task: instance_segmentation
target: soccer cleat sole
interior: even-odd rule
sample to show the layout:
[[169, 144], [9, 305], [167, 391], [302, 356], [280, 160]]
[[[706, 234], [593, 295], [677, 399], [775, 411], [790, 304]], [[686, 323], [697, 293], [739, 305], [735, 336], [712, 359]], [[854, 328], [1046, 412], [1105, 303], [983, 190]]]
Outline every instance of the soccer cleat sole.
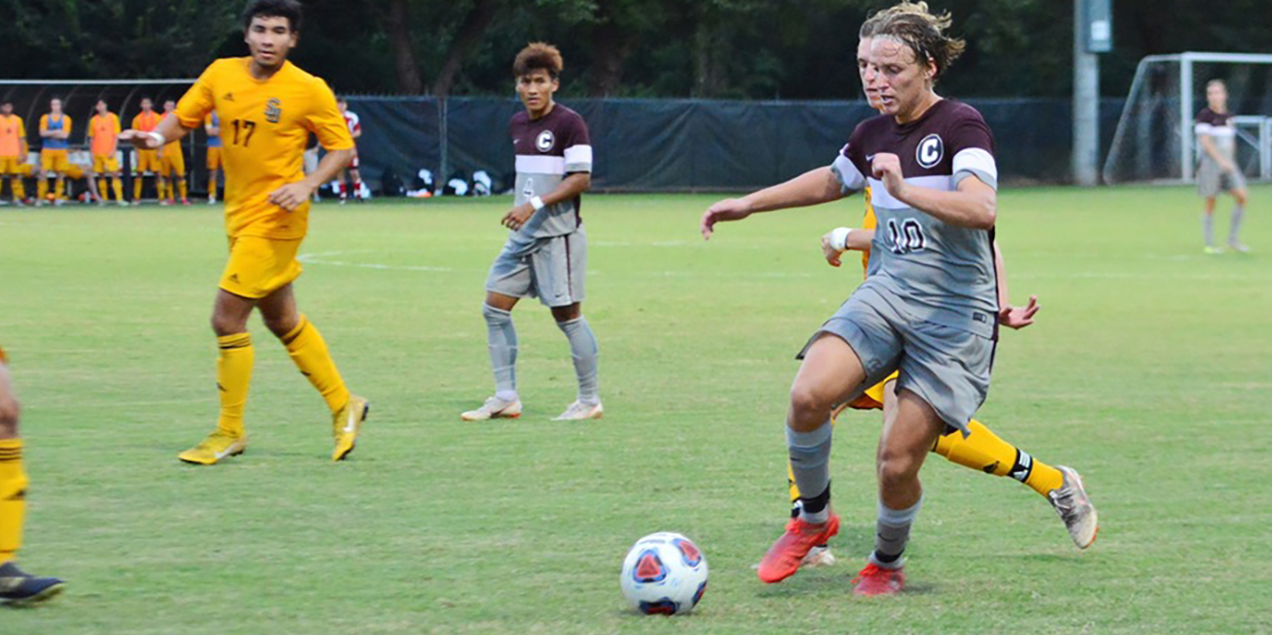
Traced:
[[[356, 446], [356, 434], [355, 439], [345, 451], [332, 458], [333, 462], [337, 462], [342, 461], [352, 453]], [[358, 425], [358, 433], [360, 434], [362, 424], [364, 424], [368, 417], [370, 410], [370, 405], [367, 401], [364, 405], [363, 410]]]
[[26, 598], [7, 600], [0, 600], [0, 604], [13, 608], [28, 608], [42, 603], [52, 599], [61, 594], [65, 588], [65, 583], [59, 583]]
[[474, 421], [484, 421], [496, 419], [518, 419], [522, 417], [522, 412], [518, 412], [514, 414], [495, 413], [488, 417], [483, 418], [479, 417], [467, 417], [463, 414], [461, 414], [461, 421], [473, 422]]
[[211, 461], [205, 460], [189, 458], [179, 455], [178, 458], [181, 462], [192, 465], [211, 466], [231, 457], [236, 457], [244, 454], [246, 448], [245, 447], [228, 454], [223, 457], [210, 460]]

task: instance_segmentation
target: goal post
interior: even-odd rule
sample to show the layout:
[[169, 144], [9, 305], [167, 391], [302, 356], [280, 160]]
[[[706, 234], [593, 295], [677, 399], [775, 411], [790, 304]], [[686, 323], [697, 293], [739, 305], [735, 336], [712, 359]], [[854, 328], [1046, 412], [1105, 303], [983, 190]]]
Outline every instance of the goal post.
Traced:
[[1229, 95], [1229, 111], [1238, 116], [1233, 119], [1239, 130], [1238, 164], [1248, 176], [1259, 179], [1272, 179], [1272, 152], [1268, 114], [1272, 114], [1272, 54], [1187, 52], [1179, 54], [1146, 56], [1139, 63], [1102, 172], [1105, 182], [1110, 184], [1141, 181], [1192, 182], [1198, 153], [1193, 132], [1195, 114], [1205, 102], [1205, 84], [1212, 79], [1225, 79]]

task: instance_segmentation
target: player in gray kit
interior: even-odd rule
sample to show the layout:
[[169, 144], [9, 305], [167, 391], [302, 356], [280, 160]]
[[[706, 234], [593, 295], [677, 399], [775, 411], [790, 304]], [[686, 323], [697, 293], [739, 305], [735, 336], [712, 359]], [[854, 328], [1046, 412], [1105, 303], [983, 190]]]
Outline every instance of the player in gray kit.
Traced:
[[1217, 198], [1220, 192], [1228, 192], [1235, 198], [1227, 243], [1230, 248], [1239, 252], [1247, 252], [1248, 248], [1239, 241], [1239, 232], [1247, 197], [1247, 192], [1244, 178], [1235, 161], [1236, 128], [1230, 123], [1233, 115], [1228, 111], [1226, 85], [1222, 80], [1214, 79], [1207, 83], [1206, 94], [1208, 107], [1198, 113], [1195, 128], [1197, 145], [1201, 152], [1197, 174], [1199, 194], [1205, 199], [1203, 214], [1203, 235], [1206, 253], [1211, 254], [1221, 253], [1221, 249], [1214, 245], [1213, 215]]
[[876, 459], [880, 493], [875, 548], [857, 579], [854, 594], [871, 595], [898, 593], [904, 584], [902, 555], [923, 494], [917, 473], [937, 438], [948, 428], [963, 430], [986, 397], [996, 337], [997, 294], [992, 246], [996, 209], [997, 173], [992, 135], [977, 111], [964, 104], [942, 99], [932, 90], [935, 81], [963, 51], [964, 42], [943, 35], [932, 15], [900, 13], [883, 17], [874, 34], [864, 80], [879, 96], [883, 114], [859, 124], [830, 171], [813, 171], [777, 186], [715, 204], [702, 217], [702, 233], [709, 238], [716, 222], [740, 220], [754, 213], [814, 204], [870, 188], [879, 226], [874, 235], [868, 278], [807, 344], [790, 396], [786, 434], [793, 476], [800, 491], [802, 511], [764, 556], [758, 571], [761, 580], [775, 583], [795, 573], [808, 551], [838, 533], [838, 518], [830, 512], [831, 408], [851, 400], [899, 368], [896, 415], [882, 430]]
[[600, 419], [604, 413], [597, 389], [598, 344], [581, 310], [586, 266], [586, 236], [580, 216], [580, 195], [591, 186], [592, 152], [587, 127], [579, 114], [553, 101], [563, 63], [559, 50], [549, 44], [531, 43], [517, 55], [514, 65], [516, 88], [525, 110], [514, 115], [509, 125], [516, 161], [515, 206], [501, 221], [511, 232], [486, 281], [487, 294], [482, 312], [487, 323], [489, 350], [497, 391], [478, 408], [461, 414], [465, 421], [520, 417], [523, 408], [516, 389], [517, 337], [510, 312], [522, 297], [536, 297], [551, 310], [554, 320], [568, 339], [578, 380], [577, 398], [556, 420]]

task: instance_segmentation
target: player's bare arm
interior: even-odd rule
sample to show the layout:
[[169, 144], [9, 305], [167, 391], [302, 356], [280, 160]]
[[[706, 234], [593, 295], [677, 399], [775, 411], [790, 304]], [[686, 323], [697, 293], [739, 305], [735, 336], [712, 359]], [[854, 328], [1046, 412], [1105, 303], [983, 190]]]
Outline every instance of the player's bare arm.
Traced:
[[812, 206], [840, 199], [845, 196], [841, 183], [830, 167], [821, 167], [807, 172], [783, 183], [760, 190], [741, 198], [724, 199], [712, 205], [703, 215], [700, 222], [700, 230], [704, 238], [709, 240], [717, 222], [743, 220], [753, 213]]
[[1203, 151], [1225, 171], [1234, 171], [1235, 167], [1228, 159], [1221, 154], [1210, 135], [1203, 134], [1198, 136], [1199, 144]]
[[1037, 295], [1031, 295], [1028, 304], [1024, 307], [1015, 307], [1010, 304], [1005, 263], [1000, 248], [995, 240], [993, 246], [998, 294], [998, 302], [999, 308], [998, 317], [999, 325], [1018, 330], [1033, 324], [1035, 314], [1042, 308], [1037, 304]]
[[821, 244], [823, 255], [829, 264], [834, 267], [842, 266], [841, 257], [845, 251], [866, 251], [870, 249], [875, 230], [871, 229], [849, 229], [842, 239], [842, 249], [837, 233], [848, 228], [840, 228], [827, 233], [821, 237]]
[[159, 123], [155, 130], [150, 132], [133, 129], [129, 129], [120, 133], [117, 140], [131, 141], [138, 150], [153, 150], [160, 149], [164, 145], [183, 139], [192, 130], [182, 127], [175, 117], [165, 117]]
[[[540, 198], [545, 208], [562, 201], [571, 199], [588, 190], [591, 184], [591, 174], [587, 172], [576, 172], [569, 175], [553, 190]], [[519, 229], [529, 220], [536, 210], [529, 201], [511, 209], [501, 220], [501, 224], [514, 231]]]
[[270, 194], [270, 202], [284, 208], [288, 211], [293, 211], [308, 200], [312, 193], [319, 188], [321, 184], [334, 179], [336, 175], [350, 164], [354, 155], [354, 149], [342, 149], [340, 150], [328, 150], [315, 170], [302, 180], [282, 186]]
[[870, 164], [873, 175], [882, 180], [886, 189], [891, 195], [909, 206], [927, 213], [944, 222], [963, 227], [982, 229], [991, 229], [996, 221], [996, 191], [977, 177], [966, 178], [960, 181], [955, 191], [944, 191], [918, 186], [905, 182], [899, 157], [891, 153], [878, 153]]

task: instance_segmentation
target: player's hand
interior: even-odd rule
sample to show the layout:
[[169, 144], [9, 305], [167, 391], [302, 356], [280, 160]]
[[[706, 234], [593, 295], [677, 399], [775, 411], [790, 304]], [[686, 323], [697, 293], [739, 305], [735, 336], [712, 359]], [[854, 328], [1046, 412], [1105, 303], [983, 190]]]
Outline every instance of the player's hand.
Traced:
[[118, 140], [125, 141], [131, 141], [136, 148], [146, 150], [159, 148], [158, 141], [151, 135], [147, 132], [133, 129], [129, 129], [122, 132], [118, 135]]
[[821, 244], [824, 256], [829, 264], [834, 267], [841, 267], [841, 256], [843, 252], [832, 246], [831, 239], [832, 232], [824, 235], [821, 239]]
[[501, 221], [501, 224], [509, 229], [514, 231], [518, 230], [528, 221], [535, 211], [532, 205], [528, 203], [523, 204], [515, 207], [506, 214]]
[[703, 215], [700, 222], [700, 230], [705, 240], [709, 240], [714, 231], [714, 227], [717, 222], [742, 220], [748, 217], [752, 212], [750, 202], [745, 199], [730, 198], [719, 201], [709, 207]]
[[273, 191], [268, 198], [270, 202], [281, 207], [290, 212], [295, 210], [302, 204], [308, 201], [313, 192], [313, 188], [303, 181], [287, 184]]
[[905, 188], [905, 184], [899, 157], [892, 153], [877, 153], [871, 163], [871, 170], [874, 177], [882, 180], [887, 191], [896, 198], [903, 199], [902, 193]]
[[1037, 302], [1037, 296], [1035, 295], [1030, 297], [1028, 304], [1024, 307], [1013, 307], [1009, 305], [1002, 308], [998, 314], [999, 323], [1003, 326], [1014, 329], [1020, 329], [1035, 323], [1034, 315], [1041, 309]]

